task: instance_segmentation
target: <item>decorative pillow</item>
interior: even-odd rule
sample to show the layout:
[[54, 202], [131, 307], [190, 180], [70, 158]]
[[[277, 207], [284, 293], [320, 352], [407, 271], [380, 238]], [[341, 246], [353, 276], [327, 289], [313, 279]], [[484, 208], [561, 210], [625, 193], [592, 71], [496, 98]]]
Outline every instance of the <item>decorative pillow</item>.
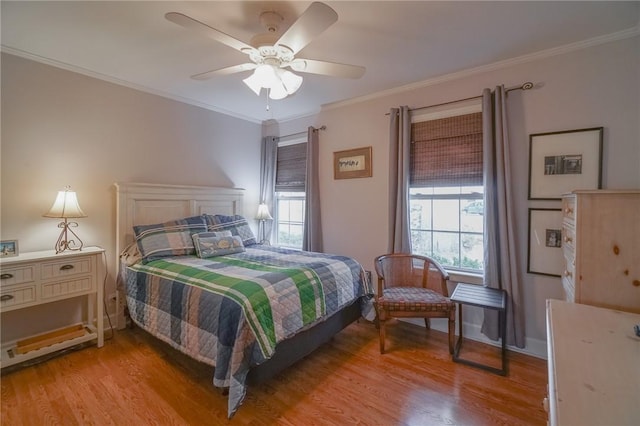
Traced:
[[170, 256], [191, 255], [195, 254], [195, 249], [191, 235], [198, 233], [207, 231], [207, 226], [202, 216], [195, 216], [182, 219], [170, 221], [159, 224], [134, 226], [135, 239], [142, 257], [142, 263], [146, 263], [152, 260]]
[[120, 255], [121, 262], [125, 262], [126, 266], [131, 266], [141, 261], [141, 255], [137, 243], [133, 242], [124, 249]]
[[243, 252], [246, 251], [240, 236], [208, 236], [208, 234], [214, 234], [210, 232], [206, 233], [195, 234], [192, 236], [198, 257], [205, 258]]
[[204, 215], [204, 218], [207, 225], [207, 230], [211, 232], [231, 231], [232, 235], [241, 237], [244, 246], [248, 246], [257, 244], [257, 240], [246, 219], [240, 215], [226, 216], [228, 215]]

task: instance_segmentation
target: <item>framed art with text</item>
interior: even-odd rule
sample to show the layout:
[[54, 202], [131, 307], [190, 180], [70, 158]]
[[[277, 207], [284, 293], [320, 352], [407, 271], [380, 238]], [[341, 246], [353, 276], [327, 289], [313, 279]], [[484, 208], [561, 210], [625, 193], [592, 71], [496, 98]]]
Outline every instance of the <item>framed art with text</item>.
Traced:
[[372, 177], [372, 167], [371, 163], [372, 159], [372, 147], [363, 147], [365, 148], [360, 148], [334, 152], [334, 179], [344, 179], [353, 178]]
[[602, 185], [602, 169], [603, 127], [536, 134], [530, 134], [529, 177], [529, 200], [560, 200], [562, 194], [574, 190], [600, 189]]
[[562, 209], [538, 208], [529, 208], [529, 216], [528, 220], [529, 228], [529, 245], [527, 267], [527, 272], [537, 274], [560, 277], [564, 267], [564, 259], [562, 251]]

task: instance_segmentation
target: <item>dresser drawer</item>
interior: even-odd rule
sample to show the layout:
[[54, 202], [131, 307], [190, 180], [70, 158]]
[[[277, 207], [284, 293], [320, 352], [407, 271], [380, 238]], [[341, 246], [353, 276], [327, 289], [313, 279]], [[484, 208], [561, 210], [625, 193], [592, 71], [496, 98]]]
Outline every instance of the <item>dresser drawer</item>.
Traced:
[[568, 223], [563, 221], [562, 228], [562, 244], [563, 250], [565, 253], [565, 257], [567, 252], [571, 252], [571, 257], [574, 257], [575, 249], [575, 243], [576, 235], [575, 228]]
[[0, 294], [0, 306], [4, 312], [5, 311], [20, 307], [24, 305], [33, 304], [35, 303], [37, 299], [36, 287], [35, 283], [30, 285], [26, 285], [12, 286], [8, 288], [4, 288]]
[[562, 199], [562, 208], [563, 218], [571, 223], [573, 223], [575, 219], [576, 209], [576, 196], [564, 196]]
[[566, 300], [570, 302], [575, 302], [575, 257], [570, 253], [565, 252], [564, 261], [564, 269], [562, 277], [562, 284], [566, 294]]
[[0, 285], [3, 287], [7, 285], [12, 285], [33, 282], [36, 276], [35, 269], [35, 265], [24, 265], [26, 266], [14, 267], [2, 268], [0, 275]]
[[85, 257], [80, 257], [52, 262], [46, 262], [41, 265], [41, 269], [40, 278], [43, 280], [48, 280], [63, 277], [65, 278], [77, 275], [90, 274], [92, 271], [92, 258], [87, 256]]

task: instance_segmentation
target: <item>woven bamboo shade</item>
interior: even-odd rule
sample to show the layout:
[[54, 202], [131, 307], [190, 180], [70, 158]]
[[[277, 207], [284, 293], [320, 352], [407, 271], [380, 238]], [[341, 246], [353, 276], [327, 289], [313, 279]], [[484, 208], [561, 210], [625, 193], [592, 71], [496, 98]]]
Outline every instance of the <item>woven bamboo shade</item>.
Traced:
[[482, 112], [474, 113], [415, 123], [412, 124], [412, 139], [410, 165], [411, 169], [410, 178], [411, 187], [452, 186], [475, 186], [483, 184], [482, 131]]
[[306, 157], [307, 143], [296, 144], [283, 146], [277, 148], [277, 165], [275, 190], [278, 192], [304, 192], [306, 179]]

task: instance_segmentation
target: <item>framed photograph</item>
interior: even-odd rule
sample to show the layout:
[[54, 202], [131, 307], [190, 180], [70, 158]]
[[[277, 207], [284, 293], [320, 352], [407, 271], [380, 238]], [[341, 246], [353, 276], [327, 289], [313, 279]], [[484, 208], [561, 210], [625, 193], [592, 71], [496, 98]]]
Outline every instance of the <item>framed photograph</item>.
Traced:
[[372, 176], [372, 147], [363, 147], [365, 148], [360, 148], [342, 151], [334, 152], [334, 179], [360, 178]]
[[536, 134], [530, 134], [529, 177], [529, 200], [560, 200], [562, 194], [573, 190], [584, 189], [600, 189], [602, 185], [602, 169], [603, 127]]
[[18, 240], [2, 240], [0, 243], [0, 257], [11, 257], [19, 255], [18, 248]]
[[527, 272], [537, 274], [560, 277], [564, 267], [564, 259], [562, 251], [562, 209], [536, 208], [529, 208], [528, 225], [529, 223], [529, 248], [527, 266]]

